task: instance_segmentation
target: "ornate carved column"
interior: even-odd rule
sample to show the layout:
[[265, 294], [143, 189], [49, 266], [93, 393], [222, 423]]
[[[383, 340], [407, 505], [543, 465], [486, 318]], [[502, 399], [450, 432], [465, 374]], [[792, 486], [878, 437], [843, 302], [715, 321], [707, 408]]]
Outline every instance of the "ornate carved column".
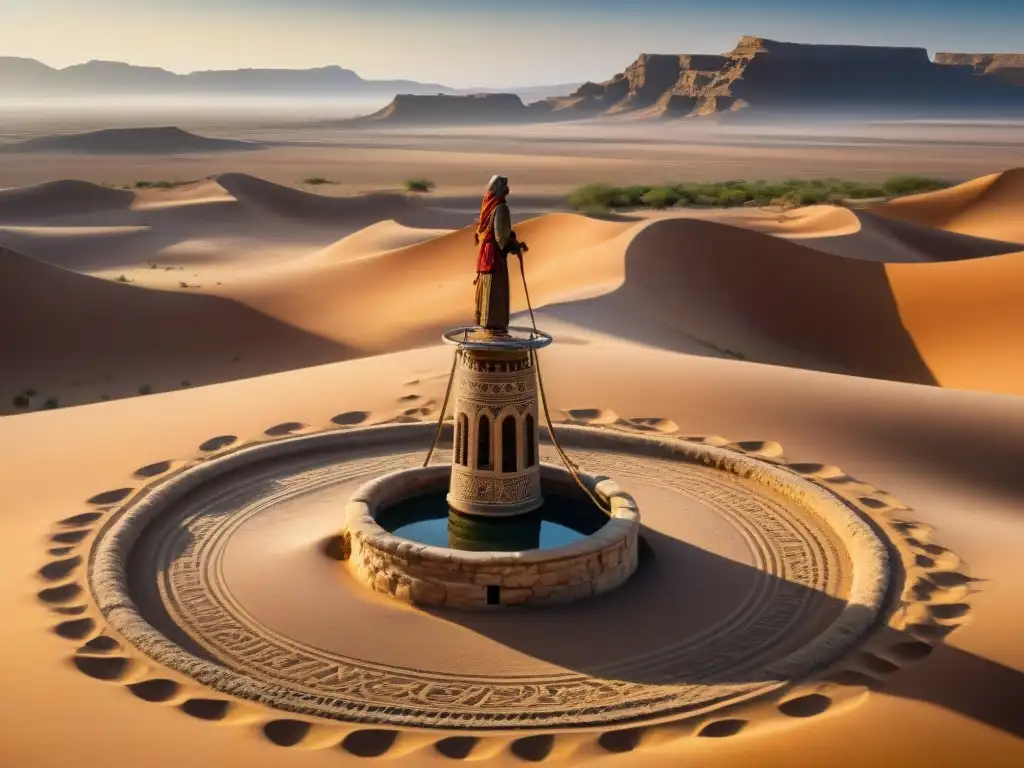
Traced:
[[466, 515], [508, 516], [528, 513], [540, 507], [543, 501], [540, 487], [538, 439], [538, 398], [536, 377], [529, 350], [525, 348], [476, 349], [464, 346], [459, 348], [454, 395], [455, 449], [448, 500], [451, 509]]

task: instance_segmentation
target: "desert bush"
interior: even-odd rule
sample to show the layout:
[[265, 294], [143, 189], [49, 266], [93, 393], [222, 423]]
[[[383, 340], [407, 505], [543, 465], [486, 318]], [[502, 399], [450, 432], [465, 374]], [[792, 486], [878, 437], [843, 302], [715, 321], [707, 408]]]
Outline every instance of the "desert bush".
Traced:
[[31, 405], [31, 400], [29, 396], [25, 393], [20, 393], [13, 398], [12, 403], [15, 407], [20, 408], [27, 408]]
[[144, 384], [139, 387], [138, 392], [141, 395], [147, 395], [152, 393], [152, 388], [149, 384]]
[[55, 409], [59, 407], [59, 401], [57, 397], [52, 397], [47, 399], [44, 403], [44, 408], [49, 409]]
[[594, 212], [615, 209], [648, 207], [659, 209], [671, 206], [734, 207], [748, 204], [765, 205], [773, 204], [788, 207], [826, 203], [842, 205], [849, 199], [885, 198], [945, 188], [950, 183], [922, 176], [897, 176], [881, 184], [851, 181], [833, 177], [809, 180], [789, 179], [778, 182], [733, 180], [713, 183], [687, 182], [669, 185], [616, 187], [605, 184], [589, 184], [571, 191], [567, 199], [569, 206], [577, 211]]
[[149, 180], [137, 180], [134, 185], [138, 189], [170, 189], [191, 184], [197, 183], [199, 180], [188, 180], [182, 181], [160, 180], [151, 181]]
[[891, 177], [882, 186], [889, 195], [900, 195], [915, 194], [943, 188], [949, 185], [941, 181], [927, 177], [908, 175]]
[[126, 275], [122, 274], [118, 276], [117, 281], [125, 283], [130, 282]]
[[418, 193], [427, 193], [431, 191], [435, 188], [435, 184], [433, 181], [426, 179], [409, 179], [404, 182], [404, 186], [407, 192]]
[[309, 185], [316, 185], [333, 184], [337, 182], [335, 182], [320, 176], [314, 176], [303, 179], [303, 183]]
[[663, 209], [674, 205], [680, 198], [672, 187], [660, 187], [649, 190], [640, 197], [640, 202], [647, 207], [658, 209]]

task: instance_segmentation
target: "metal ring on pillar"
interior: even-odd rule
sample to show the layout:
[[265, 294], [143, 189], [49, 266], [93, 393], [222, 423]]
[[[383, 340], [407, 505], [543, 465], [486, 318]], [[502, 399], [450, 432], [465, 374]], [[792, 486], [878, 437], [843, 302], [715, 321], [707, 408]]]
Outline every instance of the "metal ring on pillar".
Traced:
[[484, 351], [489, 350], [503, 350], [540, 349], [550, 345], [554, 340], [550, 334], [527, 327], [508, 326], [508, 336], [490, 335], [487, 329], [475, 326], [463, 326], [446, 331], [441, 337], [445, 343], [457, 345], [467, 349]]

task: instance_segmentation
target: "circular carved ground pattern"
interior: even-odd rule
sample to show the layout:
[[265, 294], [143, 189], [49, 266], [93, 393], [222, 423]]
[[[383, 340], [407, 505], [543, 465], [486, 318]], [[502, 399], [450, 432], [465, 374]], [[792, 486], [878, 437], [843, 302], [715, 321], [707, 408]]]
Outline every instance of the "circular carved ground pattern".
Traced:
[[[375, 475], [423, 462], [419, 446], [429, 424], [333, 432], [263, 441], [237, 450], [220, 443], [205, 461], [141, 473], [148, 486], [103, 494], [92, 501], [101, 511], [63, 520], [65, 527], [85, 530], [77, 540], [54, 538], [62, 558], [72, 558], [76, 544], [86, 549], [88, 584], [97, 618], [68, 619], [62, 625], [81, 623], [80, 638], [95, 636], [79, 651], [82, 671], [112, 680], [128, 675], [97, 662], [117, 654], [128, 666], [132, 653], [218, 695], [261, 705], [279, 712], [266, 735], [293, 728], [305, 733], [301, 717], [380, 727], [413, 727], [470, 733], [636, 727], [689, 720], [706, 723], [700, 735], [729, 735], [746, 721], [714, 715], [791, 690], [796, 682], [831, 669], [866, 644], [881, 612], [890, 612], [901, 584], [892, 584], [887, 559], [897, 551], [871, 512], [905, 509], [894, 500], [859, 485], [858, 504], [827, 487], [839, 471], [818, 465], [786, 465], [780, 451], [726, 446], [611, 430], [565, 429], [563, 441], [586, 471], [610, 476], [639, 500], [647, 550], [638, 575], [616, 592], [573, 608], [572, 620], [582, 640], [630, 606], [628, 642], [602, 651], [598, 642], [573, 663], [535, 639], [496, 667], [487, 665], [488, 643], [514, 645], [502, 636], [515, 610], [478, 625], [468, 653], [481, 663], [417, 663], [406, 654], [394, 652], [410, 635], [366, 645], [358, 615], [348, 615], [347, 630], [325, 643], [316, 626], [292, 632], [250, 596], [282, 578], [269, 554], [266, 574], [235, 576], [237, 551], [265, 526], [281, 535], [307, 506], [312, 528], [326, 535], [341, 525], [345, 492]], [[694, 612], [692, 624], [671, 615], [689, 605], [670, 596], [718, 587], [701, 582], [711, 572], [731, 575], [719, 607]], [[536, 635], [564, 645], [566, 613], [549, 607], [528, 614]], [[408, 629], [437, 617], [375, 599], [364, 610], [395, 613]], [[778, 705], [781, 713], [806, 718], [827, 695], [808, 694]], [[77, 611], [70, 583], [39, 594], [55, 611]], [[161, 698], [155, 688], [180, 684], [163, 679], [132, 683], [136, 696]], [[361, 588], [345, 581], [344, 565], [332, 561], [333, 589], [339, 596]], [[432, 622], [429, 636], [440, 643], [448, 636]], [[705, 522], [689, 536], [686, 523], [699, 517]], [[904, 532], [922, 534], [908, 521]]]

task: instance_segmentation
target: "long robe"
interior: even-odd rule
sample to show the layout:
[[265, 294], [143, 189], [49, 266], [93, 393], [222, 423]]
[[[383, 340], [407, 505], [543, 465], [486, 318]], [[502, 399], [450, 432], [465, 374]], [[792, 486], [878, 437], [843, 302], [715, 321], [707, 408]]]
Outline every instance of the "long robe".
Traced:
[[493, 236], [492, 254], [493, 258], [487, 259], [490, 270], [478, 272], [476, 290], [476, 302], [475, 325], [499, 332], [507, 331], [510, 319], [510, 291], [506, 247], [509, 242], [512, 230], [510, 212], [506, 203], [502, 202], [496, 206], [488, 235]]

